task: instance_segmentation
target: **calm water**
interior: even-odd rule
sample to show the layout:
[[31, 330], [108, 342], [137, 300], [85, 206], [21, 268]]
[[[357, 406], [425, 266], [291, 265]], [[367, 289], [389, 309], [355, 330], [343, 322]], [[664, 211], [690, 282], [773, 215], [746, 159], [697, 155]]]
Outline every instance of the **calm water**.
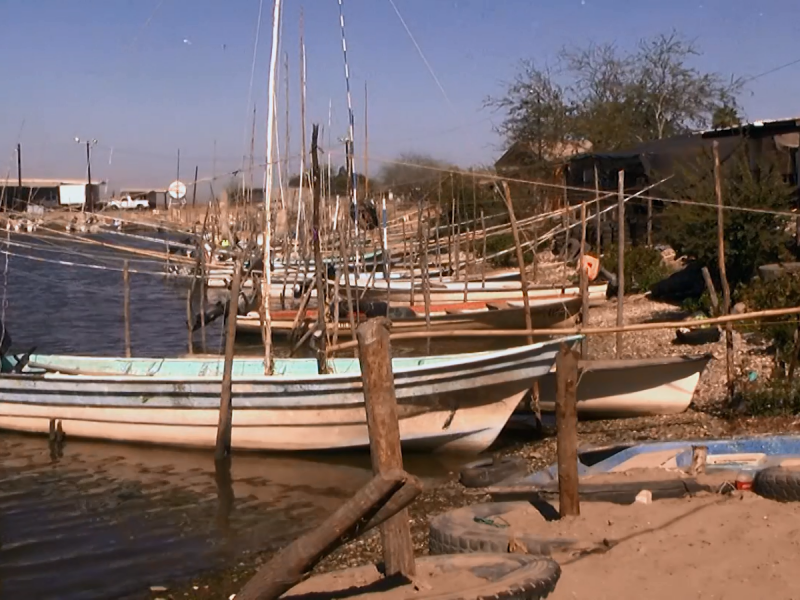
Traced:
[[[231, 564], [247, 552], [276, 549], [317, 524], [369, 479], [371, 471], [367, 454], [313, 456], [235, 455], [229, 469], [217, 468], [210, 453], [97, 443], [68, 439], [62, 448], [53, 447], [46, 438], [0, 433], [0, 598], [74, 599], [138, 598], [146, 596], [150, 585], [170, 586], [209, 569]], [[124, 352], [122, 273], [60, 265], [10, 257], [5, 319], [15, 350], [96, 355], [120, 355]], [[154, 275], [131, 274], [132, 347], [134, 355], [177, 356], [187, 352], [186, 286]], [[13, 248], [11, 252], [31, 254], [48, 260], [101, 262], [119, 269], [120, 265], [112, 253], [82, 246], [74, 250], [95, 254], [91, 259], [70, 253]], [[435, 478], [458, 466], [426, 456], [408, 456], [406, 468], [422, 477]], [[221, 350], [221, 320], [208, 328], [208, 351]], [[131, 270], [160, 271], [161, 263], [131, 261]], [[0, 256], [0, 287], [5, 258]]]

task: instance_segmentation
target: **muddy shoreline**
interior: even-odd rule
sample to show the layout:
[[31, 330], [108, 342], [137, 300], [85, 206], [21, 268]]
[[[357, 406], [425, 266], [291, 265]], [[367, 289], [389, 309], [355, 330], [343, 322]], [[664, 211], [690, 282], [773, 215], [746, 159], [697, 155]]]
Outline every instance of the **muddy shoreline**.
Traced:
[[[582, 448], [628, 442], [730, 437], [752, 434], [800, 433], [800, 419], [793, 417], [765, 418], [743, 418], [725, 404], [725, 353], [723, 341], [705, 346], [683, 346], [674, 344], [674, 330], [658, 330], [624, 335], [622, 358], [628, 358], [711, 353], [714, 357], [701, 379], [690, 409], [679, 415], [618, 420], [583, 422], [579, 424], [579, 443]], [[410, 507], [411, 528], [417, 557], [428, 553], [428, 522], [431, 517], [457, 507], [491, 500], [484, 490], [465, 488], [458, 483], [458, 473], [455, 469], [446, 479], [429, 487]], [[150, 598], [230, 598], [270, 555], [256, 553], [242, 556], [234, 568], [211, 572], [165, 591], [150, 594]], [[524, 457], [530, 473], [548, 466], [556, 461], [555, 429], [545, 427], [541, 437], [533, 439], [534, 431], [510, 431], [503, 434], [489, 453]], [[319, 573], [379, 561], [381, 552], [379, 533], [373, 532], [333, 552], [317, 566], [314, 572]], [[756, 379], [769, 378], [772, 359], [761, 342], [746, 330], [735, 333], [735, 370], [740, 376], [753, 372]], [[626, 298], [626, 324], [681, 319], [685, 314], [670, 305], [653, 302], [643, 297]], [[589, 343], [590, 357], [598, 359], [614, 357], [616, 335], [592, 336]], [[591, 326], [609, 326], [616, 322], [616, 301], [611, 301], [591, 311]]]

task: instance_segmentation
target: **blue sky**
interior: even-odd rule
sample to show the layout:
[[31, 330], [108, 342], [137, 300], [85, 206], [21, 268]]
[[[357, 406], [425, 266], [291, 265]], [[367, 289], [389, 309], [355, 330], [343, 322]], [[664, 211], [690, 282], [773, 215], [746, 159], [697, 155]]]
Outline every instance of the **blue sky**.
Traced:
[[[216, 175], [238, 168], [249, 148], [253, 102], [258, 108], [256, 153], [263, 157], [272, 0], [265, 0], [250, 107], [248, 101], [259, 0], [3, 0], [0, 4], [0, 51], [4, 57], [5, 88], [0, 98], [0, 158], [14, 176], [13, 151], [18, 140], [23, 146], [23, 174], [33, 177], [84, 177], [84, 155], [73, 138], [97, 138], [92, 173], [110, 180], [112, 188], [127, 185], [165, 186], [176, 176], [176, 151], [181, 148], [181, 178], [190, 179], [197, 164], [202, 178], [212, 175], [216, 155]], [[728, 75], [753, 76], [800, 57], [800, 26], [795, 3], [788, 0], [637, 0], [394, 0], [445, 90], [445, 99], [388, 0], [343, 0], [359, 154], [363, 153], [364, 85], [369, 85], [370, 172], [402, 152], [417, 151], [465, 165], [490, 162], [499, 155], [501, 140], [491, 131], [495, 115], [481, 108], [484, 97], [501, 92], [504, 81], [511, 80], [520, 59], [552, 60], [562, 45], [612, 41], [626, 49], [640, 38], [675, 29], [697, 42], [704, 52], [696, 65]], [[299, 15], [303, 9], [307, 60], [307, 122], [327, 125], [329, 101], [332, 105], [332, 143], [347, 132], [347, 115], [337, 0], [284, 0], [282, 48], [289, 56], [291, 155], [299, 153]], [[750, 82], [742, 100], [748, 119], [771, 118], [800, 115], [800, 64]], [[284, 146], [284, 82], [280, 82], [279, 133]]]

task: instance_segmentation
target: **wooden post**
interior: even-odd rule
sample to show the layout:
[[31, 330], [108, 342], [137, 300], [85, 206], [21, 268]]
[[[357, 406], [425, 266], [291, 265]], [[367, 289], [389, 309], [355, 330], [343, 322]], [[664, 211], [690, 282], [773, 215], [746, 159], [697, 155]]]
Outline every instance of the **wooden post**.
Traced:
[[[587, 327], [589, 323], [588, 279], [588, 273], [584, 263], [586, 248], [586, 234], [587, 230], [586, 213], [586, 202], [581, 203], [581, 235], [580, 246], [579, 269], [579, 282], [582, 301], [581, 312], [582, 317], [581, 322], [581, 327]], [[581, 357], [586, 360], [589, 354], [588, 339], [585, 335], [581, 341]]]
[[[388, 323], [384, 318], [370, 320], [358, 327], [359, 359], [361, 370], [373, 472], [377, 475], [385, 474], [395, 469], [402, 469], [402, 458], [397, 405], [391, 360]], [[414, 552], [407, 511], [403, 510], [382, 525], [381, 532], [386, 577], [399, 574], [407, 577], [415, 575]]]
[[704, 266], [701, 270], [706, 287], [709, 294], [713, 312], [713, 316], [719, 316], [719, 300], [712, 280], [708, 268]]
[[[506, 181], [502, 181], [505, 202], [509, 217], [516, 250], [516, 254], [520, 272], [520, 280], [525, 316], [525, 321], [526, 329], [532, 329], [532, 318], [530, 308], [529, 290], [524, 260], [524, 253], [520, 241], [519, 232], [512, 201], [510, 189]], [[539, 399], [538, 389], [535, 383], [532, 392], [532, 409], [536, 417], [538, 426], [541, 427], [542, 420]], [[533, 344], [533, 336], [527, 336], [527, 344]]]
[[[617, 237], [618, 255], [617, 282], [618, 286], [617, 295], [617, 326], [622, 327], [624, 323], [624, 289], [625, 279], [624, 274], [625, 252], [625, 226], [624, 183], [625, 173], [623, 169], [618, 172], [618, 233]], [[622, 353], [623, 335], [621, 332], [616, 334], [616, 357], [621, 358]]]
[[[717, 203], [718, 233], [718, 254], [720, 278], [723, 294], [723, 314], [727, 316], [730, 312], [731, 299], [729, 286], [726, 274], [724, 233], [724, 223], [723, 202], [721, 184], [721, 170], [719, 152], [719, 144], [716, 139], [713, 144], [715, 191]], [[735, 391], [732, 322], [726, 322], [726, 359], [727, 381], [729, 398], [733, 397]]]
[[131, 351], [130, 312], [130, 287], [129, 264], [127, 258], [123, 263], [123, 305], [124, 327], [124, 335], [125, 355], [128, 359], [132, 356]]
[[558, 474], [559, 492], [559, 508], [561, 517], [580, 516], [577, 438], [577, 394], [578, 370], [578, 356], [567, 345], [562, 343], [556, 362], [557, 389], [556, 410]]
[[600, 194], [598, 170], [596, 160], [594, 166], [594, 181], [596, 213], [596, 230], [595, 234], [596, 242], [596, 251], [599, 258], [602, 254], [602, 228]]
[[223, 459], [230, 454], [232, 421], [232, 374], [236, 332], [236, 322], [238, 311], [238, 300], [241, 281], [241, 267], [237, 260], [234, 265], [234, 271], [232, 279], [229, 304], [228, 309], [223, 374], [216, 441], [215, 460]]
[[327, 335], [325, 318], [326, 304], [325, 284], [323, 277], [325, 267], [322, 256], [320, 236], [320, 218], [321, 182], [318, 155], [318, 143], [319, 125], [313, 124], [312, 129], [311, 147], [312, 161], [312, 176], [313, 200], [312, 221], [313, 249], [315, 265], [315, 275], [317, 294], [317, 329], [320, 333], [320, 340], [317, 350], [318, 373], [322, 374], [327, 373], [326, 351]]
[[653, 211], [652, 198], [648, 198], [647, 201], [647, 246], [651, 248], [653, 244], [652, 239], [652, 219]]

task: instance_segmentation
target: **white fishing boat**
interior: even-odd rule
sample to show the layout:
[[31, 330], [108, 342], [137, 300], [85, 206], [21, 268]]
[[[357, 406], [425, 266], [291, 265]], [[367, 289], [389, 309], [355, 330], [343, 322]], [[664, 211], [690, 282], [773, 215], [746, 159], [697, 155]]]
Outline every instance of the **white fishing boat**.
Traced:
[[[581, 370], [577, 391], [577, 408], [579, 417], [586, 419], [621, 418], [678, 414], [688, 410], [701, 375], [713, 355], [707, 355], [617, 360], [580, 361], [579, 366]], [[556, 397], [556, 373], [552, 372], [539, 379], [540, 407], [544, 412], [554, 412]]]
[[[455, 281], [439, 282], [431, 279], [429, 290], [431, 304], [445, 304], [459, 302], [489, 302], [523, 300], [523, 294], [520, 281]], [[358, 295], [368, 300], [389, 300], [394, 304], [422, 304], [426, 300], [422, 281], [398, 280], [375, 280], [367, 284], [360, 281], [356, 287]], [[580, 288], [576, 286], [541, 286], [533, 285], [528, 287], [528, 298], [532, 300], [562, 297], [572, 297], [580, 294]], [[589, 303], [594, 305], [605, 301], [608, 283], [592, 284], [588, 287]]]
[[[0, 374], [0, 429], [45, 434], [59, 425], [67, 436], [210, 449], [215, 443], [223, 366], [222, 358], [105, 358], [34, 354], [21, 373]], [[486, 449], [496, 438], [533, 381], [550, 371], [561, 342], [575, 342], [576, 336], [498, 351], [393, 360], [400, 432], [404, 447], [441, 451], [475, 453]], [[233, 366], [233, 406], [232, 449], [237, 450], [295, 451], [364, 447], [369, 443], [358, 359], [337, 358], [329, 361], [331, 374], [319, 375], [314, 359], [274, 359], [274, 375], [264, 375], [262, 359], [236, 359]]]

